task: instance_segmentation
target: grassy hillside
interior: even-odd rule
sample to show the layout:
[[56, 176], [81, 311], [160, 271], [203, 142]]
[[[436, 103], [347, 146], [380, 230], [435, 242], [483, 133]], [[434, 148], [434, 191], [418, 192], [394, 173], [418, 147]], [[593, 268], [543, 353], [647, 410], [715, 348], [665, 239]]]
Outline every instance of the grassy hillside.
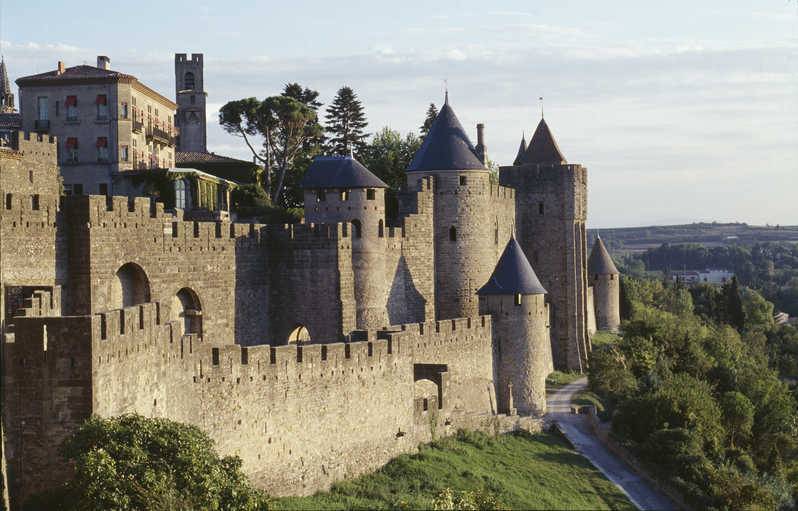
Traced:
[[495, 495], [503, 508], [518, 509], [634, 509], [619, 489], [606, 479], [584, 458], [571, 449], [561, 438], [549, 433], [533, 435], [522, 433], [501, 436], [496, 438], [470, 432], [459, 434], [457, 438], [444, 439], [423, 447], [418, 454], [400, 456], [375, 473], [335, 485], [330, 492], [320, 493], [310, 497], [292, 497], [276, 499], [272, 508], [285, 510], [380, 509], [432, 509], [434, 497], [447, 487], [454, 491], [479, 491]]

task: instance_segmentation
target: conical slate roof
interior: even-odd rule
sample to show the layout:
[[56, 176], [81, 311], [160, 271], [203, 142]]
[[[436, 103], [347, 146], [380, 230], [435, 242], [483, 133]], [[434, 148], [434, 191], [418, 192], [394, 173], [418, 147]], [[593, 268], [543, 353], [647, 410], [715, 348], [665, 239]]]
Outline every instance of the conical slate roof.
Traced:
[[409, 172], [458, 170], [485, 169], [484, 165], [477, 156], [475, 149], [450, 105], [447, 99], [431, 126], [429, 131], [425, 137], [422, 146], [416, 153], [407, 170]]
[[605, 275], [612, 274], [620, 274], [616, 267], [601, 238], [597, 237], [596, 241], [593, 246], [588, 262], [588, 273], [592, 275], [599, 274]]
[[512, 237], [508, 242], [488, 282], [476, 292], [479, 295], [545, 294], [548, 292], [543, 287], [518, 242]]
[[563, 164], [568, 163], [559, 148], [545, 120], [541, 119], [529, 144], [523, 158], [522, 163], [540, 164]]
[[516, 157], [512, 165], [520, 165], [523, 160], [524, 154], [527, 149], [527, 144], [525, 139], [525, 135], [522, 135], [522, 137]]
[[388, 186], [359, 162], [351, 156], [317, 156], [307, 170], [301, 183], [301, 187], [306, 189], [325, 188], [387, 188]]

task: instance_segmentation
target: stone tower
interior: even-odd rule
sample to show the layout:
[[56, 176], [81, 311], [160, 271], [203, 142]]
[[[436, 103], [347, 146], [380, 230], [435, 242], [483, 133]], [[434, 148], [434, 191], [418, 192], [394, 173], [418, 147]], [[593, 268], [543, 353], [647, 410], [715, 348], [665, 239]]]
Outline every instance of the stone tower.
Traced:
[[[449, 103], [447, 97], [421, 146], [407, 169], [407, 184], [412, 190], [424, 176], [433, 176], [435, 195], [433, 220], [434, 232], [436, 318], [445, 319], [474, 316], [478, 310], [476, 291], [488, 278], [499, 251], [496, 212], [491, 193], [490, 173], [481, 160]], [[501, 222], [503, 228], [507, 222]]]
[[11, 88], [6, 65], [4, 60], [0, 60], [0, 113], [11, 113], [15, 112], [14, 96]]
[[186, 54], [178, 53], [175, 57], [175, 78], [177, 111], [175, 124], [179, 126], [178, 151], [183, 152], [207, 152], [206, 131], [206, 102], [207, 94], [204, 90], [203, 61], [203, 54], [191, 54], [189, 59]]
[[586, 367], [589, 344], [587, 325], [586, 221], [587, 209], [587, 169], [577, 164], [568, 164], [557, 144], [545, 120], [541, 120], [531, 140], [514, 165], [500, 168], [500, 183], [516, 189], [516, 210], [518, 241], [532, 264], [537, 269], [549, 294], [551, 311], [552, 345], [555, 368], [582, 372]]
[[549, 324], [549, 309], [545, 301], [546, 291], [541, 284], [518, 242], [511, 237], [489, 280], [478, 292], [479, 298], [480, 314], [492, 314], [494, 363], [498, 409], [504, 413], [511, 413], [510, 397], [520, 413], [531, 415], [545, 414], [546, 406], [545, 379], [553, 369]]
[[601, 238], [597, 237], [588, 261], [588, 275], [593, 289], [596, 324], [598, 330], [618, 331], [620, 327], [620, 275]]
[[382, 328], [388, 325], [387, 310], [387, 292], [385, 263], [386, 243], [385, 208], [385, 191], [387, 185], [351, 156], [317, 156], [306, 172], [301, 184], [304, 191], [305, 220], [309, 223], [344, 223], [351, 241], [356, 309], [356, 328], [366, 330]]

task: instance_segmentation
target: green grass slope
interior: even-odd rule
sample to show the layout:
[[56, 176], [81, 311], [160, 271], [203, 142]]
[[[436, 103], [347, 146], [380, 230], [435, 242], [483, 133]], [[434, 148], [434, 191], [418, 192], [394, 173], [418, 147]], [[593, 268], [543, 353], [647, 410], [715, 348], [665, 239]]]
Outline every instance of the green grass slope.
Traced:
[[525, 433], [509, 434], [494, 438], [478, 433], [462, 432], [455, 438], [447, 438], [422, 447], [418, 454], [399, 456], [377, 471], [354, 480], [336, 484], [330, 491], [307, 497], [286, 497], [273, 500], [273, 509], [288, 510], [391, 509], [432, 509], [434, 499], [445, 487], [455, 491], [479, 491], [494, 494], [504, 509], [635, 509], [619, 489], [606, 479], [584, 458], [559, 437], [550, 433], [531, 435]]

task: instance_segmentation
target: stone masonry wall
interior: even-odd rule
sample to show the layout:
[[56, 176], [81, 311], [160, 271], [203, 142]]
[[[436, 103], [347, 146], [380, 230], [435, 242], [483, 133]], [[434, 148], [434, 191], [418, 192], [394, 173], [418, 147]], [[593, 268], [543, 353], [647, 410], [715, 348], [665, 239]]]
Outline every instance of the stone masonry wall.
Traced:
[[516, 211], [518, 240], [541, 281], [547, 290], [551, 306], [554, 365], [559, 369], [581, 371], [586, 368], [589, 340], [587, 332], [586, 216], [587, 212], [587, 170], [579, 165], [526, 165], [500, 168], [500, 183], [516, 189]]
[[[150, 303], [86, 316], [63, 318], [20, 318], [7, 369], [15, 385], [7, 415], [12, 445], [10, 464], [16, 488], [25, 493], [54, 484], [69, 473], [52, 461], [53, 447], [89, 415], [111, 416], [133, 412], [195, 424], [212, 435], [221, 453], [241, 455], [245, 472], [256, 484], [274, 494], [306, 494], [327, 487], [333, 482], [377, 468], [396, 455], [414, 450], [419, 442], [429, 440], [435, 434], [453, 434], [459, 426], [483, 423], [488, 428], [495, 420], [495, 399], [492, 388], [491, 321], [485, 317], [400, 326], [396, 330], [371, 333], [367, 342], [251, 347], [210, 343], [192, 335], [177, 337], [178, 325], [168, 320], [170, 312], [167, 304]], [[442, 367], [442, 402], [424, 410], [413, 385], [420, 366]], [[26, 445], [26, 439], [36, 437], [37, 441]]]

